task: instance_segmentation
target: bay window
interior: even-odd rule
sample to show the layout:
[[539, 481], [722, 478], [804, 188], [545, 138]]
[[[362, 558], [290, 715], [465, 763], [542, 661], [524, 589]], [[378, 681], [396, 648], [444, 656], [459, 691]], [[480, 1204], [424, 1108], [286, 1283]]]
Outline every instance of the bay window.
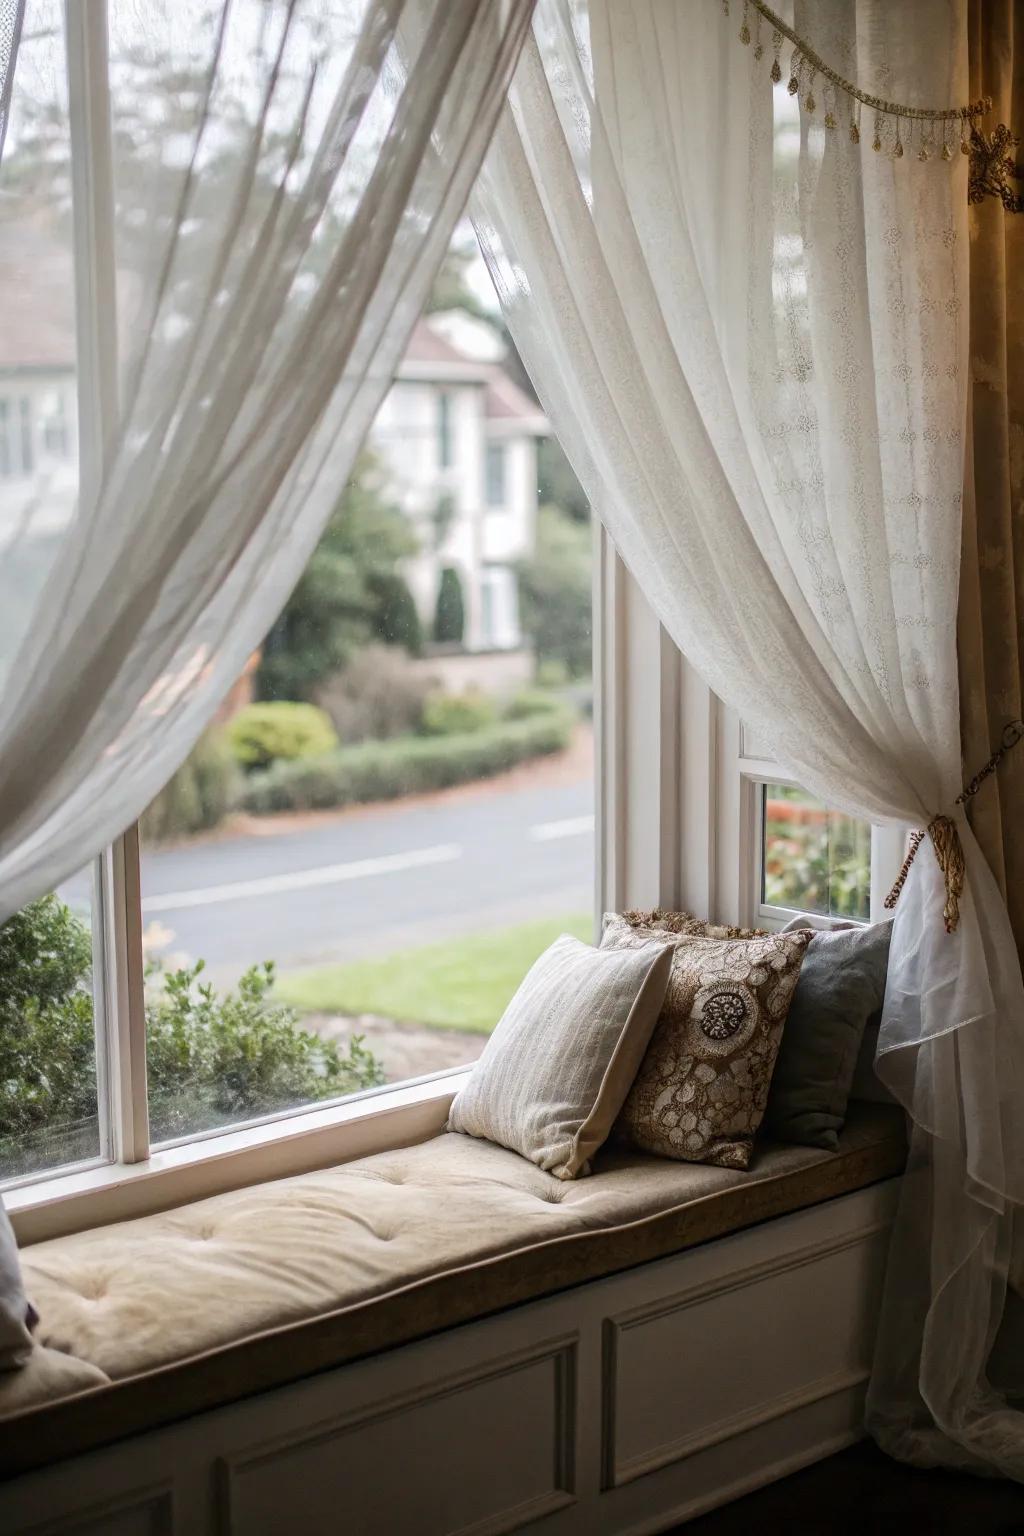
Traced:
[[[420, 432], [436, 430], [436, 453], [411, 453], [409, 431], [373, 434], [296, 589], [204, 737], [144, 815], [89, 869], [7, 928], [44, 961], [27, 989], [15, 954], [0, 957], [6, 1081], [15, 1097], [0, 1128], [0, 1181], [21, 1232], [37, 1236], [358, 1154], [437, 1127], [459, 1072], [476, 1057], [523, 973], [560, 930], [595, 937], [603, 910], [664, 905], [743, 924], [781, 924], [799, 910], [827, 918], [876, 916], [893, 841], [817, 806], [751, 743], [670, 642], [603, 530], [593, 531], [593, 735], [596, 782], [592, 784], [583, 634], [576, 602], [529, 630], [543, 582], [519, 605], [520, 570], [485, 562], [476, 523], [510, 491], [504, 447], [470, 439], [468, 403], [454, 431], [452, 376], [471, 382], [479, 360], [454, 357], [450, 337], [421, 351], [415, 370]], [[39, 429], [26, 452], [19, 393], [0, 390], [0, 461], [33, 474], [55, 524], [74, 515], [74, 485], [44, 461], [75, 453], [82, 484], [95, 485], [116, 413], [118, 322], [130, 325], [137, 284], [117, 281], [116, 260], [131, 274], [134, 218], [155, 175], [174, 174], [180, 146], [161, 115], [159, 59], [130, 48], [109, 58], [105, 7], [36, 2], [22, 52], [4, 173], [19, 190], [0, 213], [6, 234], [48, 241], [47, 290], [62, 280], [66, 326], [40, 385]], [[467, 612], [499, 657], [429, 644], [440, 571], [458, 563]], [[531, 731], [548, 743], [516, 778], [461, 788], [454, 737], [464, 737], [497, 775]], [[535, 500], [571, 524], [558, 572], [585, 546], [586, 503], [544, 481]], [[45, 1067], [9, 1058], [27, 1016], [60, 1034]], [[27, 491], [10, 478], [0, 489], [0, 538], [14, 535]], [[34, 544], [17, 548], [27, 584], [44, 579], [48, 550], [44, 518]], [[490, 699], [476, 679], [491, 664], [513, 667]], [[10, 319], [0, 322], [0, 371], [18, 344]], [[431, 538], [421, 535], [445, 495], [449, 512]], [[521, 626], [536, 649], [514, 670]], [[35, 120], [51, 135], [45, 155], [36, 153]], [[118, 85], [113, 142], [110, 80]]]

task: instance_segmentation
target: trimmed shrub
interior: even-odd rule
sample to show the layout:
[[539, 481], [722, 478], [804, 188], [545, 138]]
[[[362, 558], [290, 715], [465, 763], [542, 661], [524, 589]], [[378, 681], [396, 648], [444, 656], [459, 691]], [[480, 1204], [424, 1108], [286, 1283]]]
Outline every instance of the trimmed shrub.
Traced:
[[[298, 1027], [296, 1012], [272, 1000], [273, 964], [250, 967], [239, 980], [237, 991], [218, 992], [200, 981], [201, 963], [168, 973], [151, 966], [146, 989], [147, 1067], [154, 1138], [163, 1139], [377, 1086], [385, 1080], [381, 1064], [355, 1035], [345, 1048]], [[70, 1159], [95, 1153], [98, 1137], [90, 928], [61, 901], [52, 895], [32, 903], [0, 927], [0, 1177], [24, 1173], [52, 1161], [55, 1153]]]
[[368, 587], [376, 602], [374, 629], [378, 638], [387, 646], [400, 647], [411, 656], [420, 656], [423, 645], [422, 627], [414, 599], [405, 579], [397, 571], [373, 574], [367, 578]]
[[236, 762], [222, 730], [211, 730], [201, 737], [190, 755], [151, 803], [140, 819], [145, 842], [153, 843], [210, 829], [219, 823], [232, 807], [239, 777]]
[[503, 718], [510, 720], [528, 719], [562, 713], [565, 709], [565, 703], [552, 693], [539, 689], [522, 689], [510, 699], [503, 710]]
[[271, 999], [275, 968], [272, 961], [250, 967], [240, 978], [236, 992], [218, 993], [211, 985], [198, 981], [204, 966], [202, 961], [170, 973], [150, 972], [146, 1007], [151, 1126], [154, 1139], [163, 1140], [258, 1115], [344, 1095], [383, 1083], [382, 1066], [364, 1045], [362, 1036], [353, 1036], [343, 1053], [338, 1044], [297, 1027], [297, 1013]]
[[281, 811], [323, 809], [396, 798], [492, 776], [525, 761], [565, 749], [570, 738], [574, 717], [567, 708], [545, 716], [504, 722], [467, 734], [433, 737], [400, 737], [387, 742], [369, 742], [294, 763], [281, 763], [247, 778], [240, 801], [244, 809], [258, 815]]
[[339, 744], [331, 719], [323, 709], [308, 703], [280, 701], [248, 705], [233, 717], [226, 728], [228, 740], [235, 759], [247, 769], [265, 768], [277, 761], [291, 761], [328, 752]]
[[450, 566], [442, 569], [436, 605], [433, 629], [433, 638], [438, 643], [459, 644], [463, 641], [465, 626], [465, 608], [462, 584], [458, 571]]
[[471, 733], [485, 728], [495, 723], [497, 716], [493, 701], [478, 692], [454, 693], [436, 692], [428, 698], [423, 711], [422, 730], [426, 735], [441, 736]]
[[420, 731], [426, 699], [437, 688], [437, 682], [413, 663], [405, 652], [398, 647], [373, 644], [360, 650], [344, 670], [338, 673], [317, 693], [317, 702], [329, 715], [342, 743], [353, 744], [369, 739], [380, 740]]

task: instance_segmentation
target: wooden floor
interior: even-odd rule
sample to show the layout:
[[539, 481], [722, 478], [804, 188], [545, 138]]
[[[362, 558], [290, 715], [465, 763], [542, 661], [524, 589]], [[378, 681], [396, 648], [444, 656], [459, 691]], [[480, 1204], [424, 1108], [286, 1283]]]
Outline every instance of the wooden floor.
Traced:
[[838, 1455], [676, 1529], [680, 1536], [763, 1536], [767, 1533], [784, 1532], [789, 1536], [920, 1536], [1024, 1536], [1024, 1485], [936, 1471], [919, 1471], [894, 1463], [867, 1440]]

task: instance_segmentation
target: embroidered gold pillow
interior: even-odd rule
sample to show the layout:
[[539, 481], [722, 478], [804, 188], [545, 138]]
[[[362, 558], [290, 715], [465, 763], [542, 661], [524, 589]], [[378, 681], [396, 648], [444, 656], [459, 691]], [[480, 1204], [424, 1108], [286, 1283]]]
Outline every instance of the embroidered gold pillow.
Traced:
[[762, 1120], [785, 1021], [811, 931], [768, 934], [732, 929], [733, 937], [708, 937], [705, 926], [683, 914], [633, 913], [606, 918], [601, 947], [634, 948], [671, 933], [676, 940], [668, 989], [650, 1045], [617, 1122], [617, 1130], [639, 1149], [676, 1159], [741, 1169], [748, 1167], [755, 1136]]

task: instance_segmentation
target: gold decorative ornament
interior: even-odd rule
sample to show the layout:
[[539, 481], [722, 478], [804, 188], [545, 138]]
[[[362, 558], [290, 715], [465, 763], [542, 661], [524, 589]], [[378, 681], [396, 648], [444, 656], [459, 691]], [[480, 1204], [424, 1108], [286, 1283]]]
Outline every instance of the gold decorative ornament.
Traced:
[[1018, 161], [1011, 152], [1019, 147], [1021, 141], [1005, 125], [1000, 124], [988, 135], [972, 125], [968, 148], [970, 159], [968, 190], [968, 201], [973, 204], [980, 203], [989, 195], [999, 199], [1008, 213], [1024, 213], [1024, 192], [1014, 190], [1010, 183], [1012, 179], [1019, 181], [1024, 177], [1024, 162]]

